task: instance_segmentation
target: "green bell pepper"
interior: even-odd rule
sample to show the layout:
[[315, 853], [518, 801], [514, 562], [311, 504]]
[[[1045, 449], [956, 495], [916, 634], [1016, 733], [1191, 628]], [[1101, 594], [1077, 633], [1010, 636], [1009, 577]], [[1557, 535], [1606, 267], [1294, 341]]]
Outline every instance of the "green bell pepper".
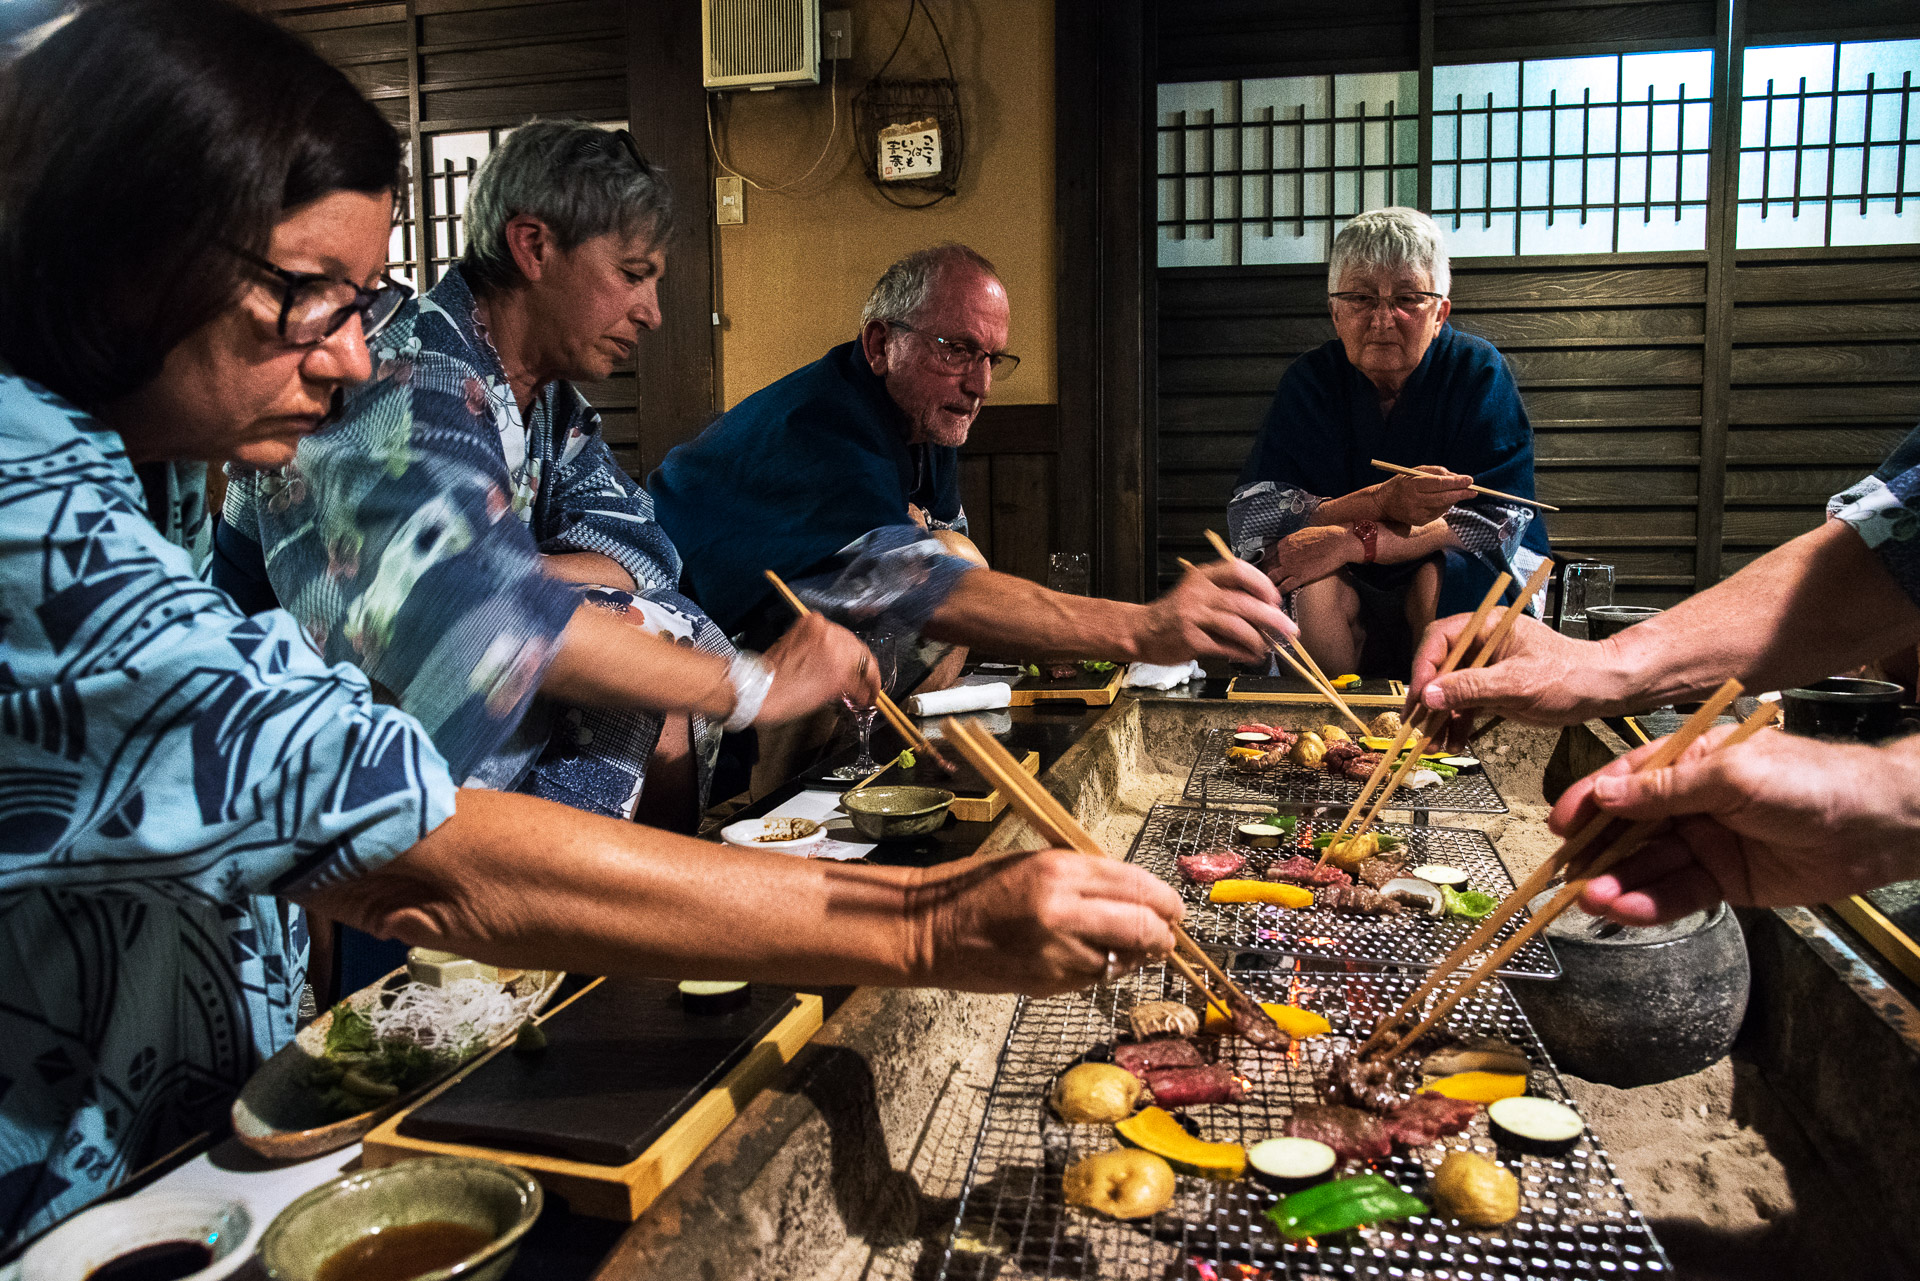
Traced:
[[1368, 1224], [1426, 1214], [1427, 1206], [1377, 1174], [1368, 1174], [1321, 1184], [1287, 1197], [1265, 1213], [1289, 1241], [1334, 1234]]

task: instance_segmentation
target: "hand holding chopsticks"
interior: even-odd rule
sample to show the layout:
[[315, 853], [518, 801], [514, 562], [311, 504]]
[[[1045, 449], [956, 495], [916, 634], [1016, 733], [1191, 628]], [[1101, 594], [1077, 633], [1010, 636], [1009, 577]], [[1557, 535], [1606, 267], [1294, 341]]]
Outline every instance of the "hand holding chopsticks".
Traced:
[[[1549, 504], [1476, 485], [1468, 485], [1469, 489], [1476, 493], [1516, 503], [1540, 510], [1556, 512], [1561, 509]], [[1416, 469], [1385, 462], [1374, 458], [1370, 463], [1377, 469], [1397, 474], [1420, 477], [1425, 477], [1431, 474]]]

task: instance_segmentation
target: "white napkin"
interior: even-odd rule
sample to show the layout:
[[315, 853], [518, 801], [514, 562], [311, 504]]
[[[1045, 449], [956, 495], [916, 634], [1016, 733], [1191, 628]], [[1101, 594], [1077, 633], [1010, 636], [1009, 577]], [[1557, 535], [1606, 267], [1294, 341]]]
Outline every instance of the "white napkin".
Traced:
[[908, 710], [915, 716], [932, 716], [1001, 708], [1010, 706], [1012, 689], [1010, 683], [999, 681], [986, 684], [958, 686], [925, 694], [911, 696], [908, 700]]
[[1129, 666], [1123, 684], [1123, 688], [1144, 688], [1160, 690], [1168, 690], [1204, 676], [1204, 670], [1198, 661], [1192, 660], [1182, 664], [1162, 665], [1136, 662]]

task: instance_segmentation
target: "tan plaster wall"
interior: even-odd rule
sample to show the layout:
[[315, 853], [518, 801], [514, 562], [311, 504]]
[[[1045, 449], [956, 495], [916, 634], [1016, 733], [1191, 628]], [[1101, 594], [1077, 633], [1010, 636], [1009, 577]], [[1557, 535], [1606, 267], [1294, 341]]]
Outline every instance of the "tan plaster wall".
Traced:
[[[725, 408], [856, 334], [859, 308], [884, 267], [906, 252], [943, 240], [964, 241], [997, 263], [1014, 308], [1009, 349], [1023, 358], [1016, 376], [994, 387], [993, 403], [1052, 403], [1055, 398], [1053, 0], [929, 0], [952, 55], [964, 118], [967, 151], [960, 194], [927, 211], [894, 208], [867, 180], [851, 135], [851, 99], [887, 58], [905, 18], [905, 0], [844, 0], [853, 15], [854, 57], [839, 64], [838, 133], [819, 171], [789, 192], [746, 191], [746, 224], [716, 228], [721, 326], [718, 375]], [[733, 95], [709, 103], [721, 147], [736, 170], [770, 187], [798, 179], [820, 154], [828, 129], [830, 88], [822, 86]], [[922, 14], [888, 73], [889, 79], [943, 76], [944, 67]]]

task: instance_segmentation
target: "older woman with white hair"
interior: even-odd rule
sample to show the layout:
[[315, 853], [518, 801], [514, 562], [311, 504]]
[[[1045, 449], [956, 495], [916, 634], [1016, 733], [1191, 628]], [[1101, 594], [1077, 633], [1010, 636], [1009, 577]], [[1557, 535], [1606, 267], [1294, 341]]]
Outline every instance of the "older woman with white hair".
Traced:
[[[1290, 600], [1305, 644], [1328, 671], [1405, 676], [1416, 639], [1435, 616], [1471, 610], [1503, 569], [1522, 581], [1549, 551], [1544, 523], [1526, 507], [1476, 495], [1467, 486], [1474, 483], [1528, 498], [1533, 495], [1532, 430], [1510, 371], [1493, 345], [1448, 326], [1450, 267], [1436, 223], [1418, 210], [1394, 207], [1357, 215], [1335, 238], [1328, 274], [1329, 302], [1337, 338], [1293, 361], [1282, 380], [1227, 511], [1232, 544], [1240, 557], [1257, 563]], [[1373, 459], [1419, 469], [1428, 475], [1383, 477]]]

